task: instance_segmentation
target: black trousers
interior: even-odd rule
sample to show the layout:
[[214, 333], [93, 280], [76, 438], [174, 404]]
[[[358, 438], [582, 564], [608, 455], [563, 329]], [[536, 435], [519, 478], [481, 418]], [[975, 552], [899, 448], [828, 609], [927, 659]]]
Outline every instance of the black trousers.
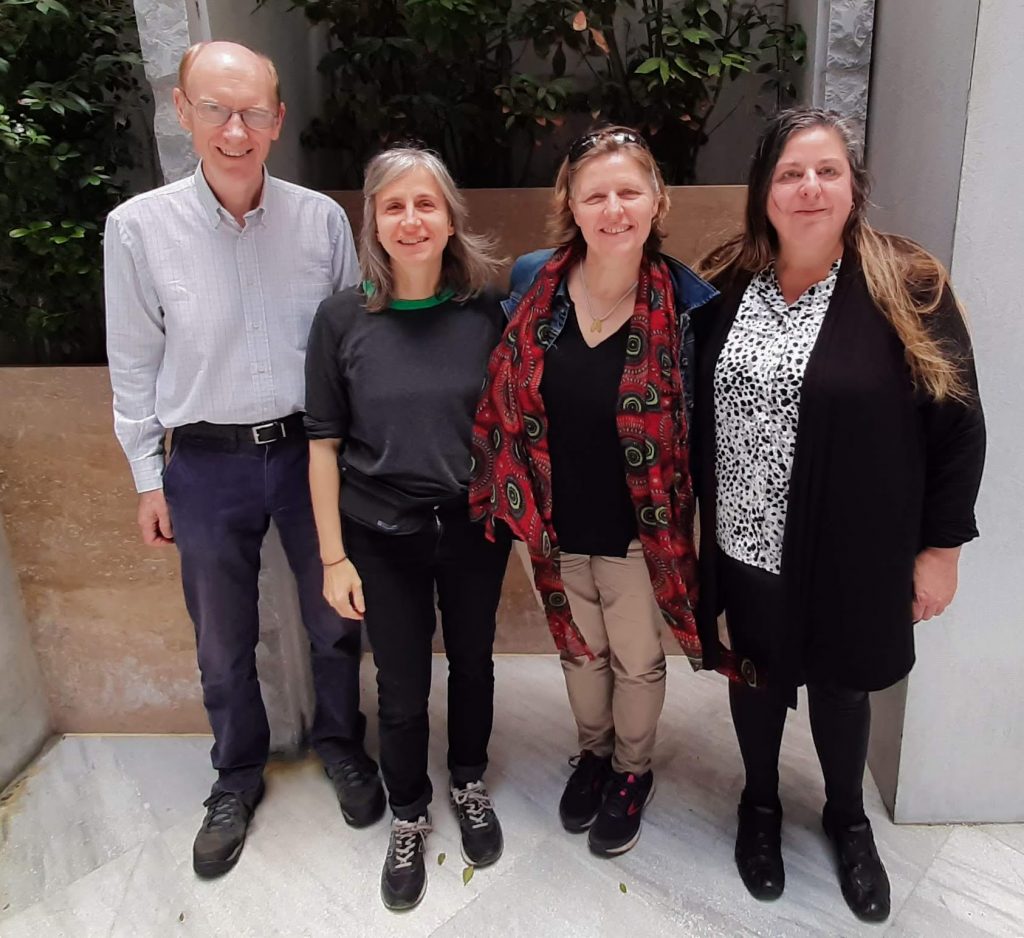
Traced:
[[365, 621], [377, 669], [381, 766], [393, 814], [402, 819], [414, 819], [424, 813], [433, 795], [427, 771], [429, 734], [428, 707], [431, 679], [431, 643], [436, 624], [434, 599], [436, 590], [448, 663], [448, 767], [454, 782], [460, 786], [480, 779], [487, 766], [487, 749], [493, 721], [493, 646], [496, 615], [511, 542], [506, 530], [494, 544], [485, 539], [483, 526], [469, 521], [465, 507], [438, 514], [427, 530], [411, 535], [386, 535], [345, 518], [344, 529], [345, 546], [361, 577], [366, 606]]
[[219, 777], [213, 789], [251, 794], [258, 787], [268, 755], [270, 733], [256, 668], [256, 649], [259, 639], [258, 584], [261, 545], [272, 518], [277, 526], [287, 559], [296, 580], [302, 618], [309, 637], [316, 705], [310, 732], [312, 746], [327, 765], [362, 749], [365, 720], [359, 710], [359, 672], [362, 637], [358, 623], [342, 620], [324, 599], [322, 571], [308, 484], [308, 444], [300, 434], [266, 445], [242, 444], [189, 436], [188, 431], [175, 431], [172, 453], [164, 474], [164, 489], [180, 559], [186, 605], [195, 628], [203, 697], [214, 737], [211, 758]]
[[[778, 805], [778, 759], [787, 714], [796, 702], [796, 685], [772, 683], [772, 674], [801, 673], [800, 663], [779, 661], [777, 636], [785, 618], [781, 577], [731, 559], [719, 551], [719, 565], [727, 621], [733, 647], [739, 656], [750, 658], [767, 676], [767, 686], [755, 687], [730, 683], [730, 707], [747, 778], [742, 798], [747, 803], [773, 807]], [[863, 782], [870, 728], [870, 702], [866, 691], [843, 687], [826, 679], [807, 682], [810, 727], [826, 785], [826, 811], [838, 824], [853, 824], [864, 819]]]

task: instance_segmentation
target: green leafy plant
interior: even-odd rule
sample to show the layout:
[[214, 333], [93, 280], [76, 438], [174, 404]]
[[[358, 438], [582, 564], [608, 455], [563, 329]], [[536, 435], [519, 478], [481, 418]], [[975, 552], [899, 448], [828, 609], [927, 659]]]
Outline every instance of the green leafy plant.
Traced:
[[693, 183], [698, 152], [725, 118], [716, 114], [722, 90], [730, 82], [751, 71], [761, 76], [758, 92], [768, 94], [773, 109], [791, 102], [796, 96], [790, 73], [805, 62], [806, 36], [800, 25], [785, 22], [785, 4], [768, 0], [599, 0], [581, 5], [569, 0], [532, 0], [524, 6], [514, 34], [531, 40], [540, 52], [550, 48], [554, 72], [565, 72], [567, 50], [581, 59], [591, 75], [586, 104], [593, 117], [640, 128], [646, 133], [669, 183]]
[[[327, 24], [329, 49], [317, 67], [329, 80], [330, 89], [321, 117], [306, 130], [303, 142], [312, 147], [328, 147], [340, 155], [336, 175], [340, 185], [359, 186], [365, 161], [384, 144], [404, 138], [415, 137], [441, 152], [464, 185], [510, 184], [510, 162], [496, 157], [510, 135], [494, 89], [511, 85], [513, 76], [508, 29], [512, 0], [322, 0], [291, 0], [291, 8], [301, 8], [313, 24]], [[258, 0], [261, 7], [271, 0]]]
[[0, 190], [0, 333], [8, 357], [37, 362], [96, 361], [103, 359], [101, 225], [106, 214], [125, 194], [115, 174], [133, 165], [127, 113], [138, 98], [134, 69], [140, 63], [130, 0], [0, 0], [0, 150], [4, 183]]
[[291, 8], [301, 8], [312, 22], [328, 26], [330, 48], [318, 66], [331, 83], [323, 114], [303, 135], [308, 147], [328, 147], [339, 154], [338, 185], [359, 186], [363, 163], [382, 146], [415, 136], [441, 153], [464, 186], [499, 186], [548, 183], [531, 175], [533, 153], [555, 129], [570, 121], [574, 127], [602, 119], [641, 127], [647, 134], [670, 183], [693, 182], [697, 154], [723, 119], [717, 109], [725, 85], [750, 71], [761, 75], [760, 89], [776, 107], [793, 99], [790, 72], [803, 63], [806, 39], [800, 25], [786, 23], [784, 3], [767, 0], [528, 0], [381, 0], [290, 0]]

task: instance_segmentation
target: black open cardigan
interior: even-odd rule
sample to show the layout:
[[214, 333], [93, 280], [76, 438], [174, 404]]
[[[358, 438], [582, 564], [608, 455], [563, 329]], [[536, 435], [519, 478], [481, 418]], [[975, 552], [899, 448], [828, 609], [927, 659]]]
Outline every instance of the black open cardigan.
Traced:
[[[975, 397], [969, 405], [950, 400], [939, 404], [914, 388], [901, 341], [870, 297], [861, 267], [848, 250], [804, 376], [784, 538], [781, 571], [786, 597], [786, 621], [775, 637], [774, 660], [784, 662], [781, 673], [767, 674], [768, 683], [785, 685], [830, 680], [852, 689], [878, 690], [904, 678], [914, 663], [912, 604], [914, 559], [923, 547], [955, 547], [977, 536], [974, 507], [984, 462], [985, 432], [969, 335], [949, 292], [926, 326], [962, 364], [964, 377]], [[721, 298], [693, 312], [697, 371], [692, 459], [700, 513], [700, 591], [697, 616], [706, 667], [716, 667], [722, 659], [716, 621], [723, 607], [717, 589], [714, 370], [750, 278], [748, 274], [722, 286]]]

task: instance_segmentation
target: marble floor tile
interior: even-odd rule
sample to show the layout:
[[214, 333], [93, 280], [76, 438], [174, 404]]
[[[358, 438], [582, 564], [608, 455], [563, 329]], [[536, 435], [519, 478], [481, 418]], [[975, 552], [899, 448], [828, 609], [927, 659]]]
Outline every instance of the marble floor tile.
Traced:
[[1024, 823], [1017, 824], [993, 824], [984, 826], [984, 830], [1006, 845], [1024, 854]]
[[138, 845], [158, 831], [156, 821], [139, 796], [137, 784], [121, 768], [107, 739], [68, 736], [46, 751], [16, 785], [17, 789], [0, 810], [0, 851], [0, 907], [9, 906], [8, 911], [18, 911], [38, 901], [50, 890], [63, 888]]
[[477, 936], [481, 938], [528, 938], [552, 934], [569, 938], [622, 938], [659, 938], [678, 935], [737, 936], [753, 934], [700, 907], [666, 904], [651, 896], [617, 861], [603, 861], [589, 855], [585, 836], [574, 836], [561, 832], [546, 839], [533, 857], [520, 859], [500, 882], [451, 918], [435, 936]]
[[898, 936], [947, 935], [968, 938], [975, 936], [1002, 936], [1018, 938], [1024, 933], [1024, 855], [988, 832], [985, 826], [954, 828], [922, 880], [900, 910], [891, 932]]
[[[379, 901], [379, 877], [388, 838], [387, 821], [359, 831], [347, 827], [317, 758], [272, 762], [266, 773], [267, 789], [236, 871], [216, 881], [199, 881], [191, 870], [191, 848], [211, 781], [208, 737], [66, 737], [45, 753], [0, 805], [0, 938], [163, 938], [172, 934], [200, 938], [320, 938], [402, 938], [502, 936], [585, 938], [592, 936], [850, 936], [889, 933], [902, 936], [1024, 935], [1024, 826], [916, 827], [892, 825], [869, 779], [865, 803], [893, 884], [893, 918], [882, 927], [859, 924], [841, 898], [819, 819], [823, 789], [804, 706], [790, 716], [780, 762], [788, 888], [780, 901], [763, 905], [746, 896], [731, 861], [736, 802], [742, 785], [742, 769], [728, 712], [725, 682], [715, 675], [694, 675], [680, 658], [672, 660], [655, 764], [657, 787], [637, 848], [614, 861], [591, 856], [584, 837], [561, 830], [556, 807], [577, 743], [556, 656], [500, 656], [496, 661], [495, 721], [487, 780], [506, 834], [502, 861], [464, 881], [457, 826], [447, 799], [445, 661], [435, 657], [429, 769], [435, 792], [427, 854], [429, 888], [419, 909], [403, 915], [388, 914]], [[362, 674], [369, 750], [376, 752], [375, 681], [369, 661]]]

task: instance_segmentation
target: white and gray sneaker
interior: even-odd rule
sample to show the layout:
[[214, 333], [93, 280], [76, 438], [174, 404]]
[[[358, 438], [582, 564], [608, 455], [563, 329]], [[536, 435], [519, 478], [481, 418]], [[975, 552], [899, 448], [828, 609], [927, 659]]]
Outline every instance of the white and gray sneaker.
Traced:
[[461, 833], [462, 855], [466, 863], [476, 867], [485, 867], [497, 861], [503, 852], [503, 837], [501, 827], [493, 807], [492, 802], [483, 781], [468, 782], [464, 787], [450, 786], [450, 798], [458, 820]]
[[381, 897], [386, 908], [393, 911], [400, 911], [413, 908], [421, 901], [426, 889], [426, 877], [424, 857], [426, 836], [432, 831], [429, 815], [425, 814], [414, 820], [402, 820], [396, 817], [392, 819], [389, 844], [381, 876]]

